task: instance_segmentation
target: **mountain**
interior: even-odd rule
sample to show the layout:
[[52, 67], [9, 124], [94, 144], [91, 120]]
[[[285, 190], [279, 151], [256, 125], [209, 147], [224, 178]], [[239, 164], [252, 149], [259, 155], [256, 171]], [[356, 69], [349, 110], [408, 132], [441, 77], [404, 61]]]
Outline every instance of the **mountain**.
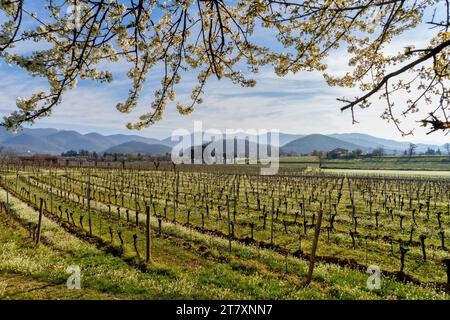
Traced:
[[279, 135], [279, 139], [280, 145], [281, 147], [297, 139], [304, 137], [306, 135], [292, 134], [280, 133]]
[[169, 146], [172, 146], [172, 144], [168, 144], [164, 142], [166, 139], [162, 141], [157, 139], [138, 136], [139, 135], [132, 135], [117, 134], [113, 135], [106, 136], [106, 138], [112, 143], [111, 147], [112, 146], [120, 144], [127, 142], [134, 141], [141, 142], [149, 144], [161, 144]]
[[350, 150], [360, 149], [364, 151], [368, 151], [368, 148], [363, 146], [348, 142], [335, 138], [319, 134], [313, 134], [302, 137], [290, 142], [281, 148], [281, 153], [287, 154], [292, 153], [300, 155], [303, 154], [309, 154], [315, 150], [327, 152], [337, 148], [341, 148], [345, 149]]
[[[304, 136], [305, 135], [293, 134], [279, 133], [279, 146], [282, 146], [294, 140]], [[179, 143], [178, 141], [172, 141], [170, 136], [168, 138], [161, 140], [162, 143], [172, 147]], [[242, 140], [246, 140], [248, 139], [248, 135], [242, 132], [238, 132], [235, 136], [237, 139]], [[203, 141], [199, 144], [205, 143], [211, 141], [211, 137], [212, 135], [205, 132], [203, 135]], [[219, 140], [229, 140], [233, 138], [226, 138], [226, 134], [221, 134], [221, 139]], [[191, 144], [195, 145], [199, 145], [198, 144], [194, 142], [194, 134], [191, 134]], [[252, 138], [256, 136], [254, 135], [250, 135]], [[269, 137], [269, 141], [267, 141], [270, 145], [270, 139]]]
[[58, 132], [58, 130], [53, 128], [38, 128], [32, 129], [28, 128], [24, 128], [22, 132], [23, 133], [27, 133], [32, 135], [37, 136], [45, 137]]
[[120, 143], [118, 143], [106, 136], [96, 133], [89, 133], [84, 135], [84, 136], [92, 141], [96, 141], [96, 143], [101, 144], [103, 147], [105, 149], [113, 146], [118, 144]]
[[26, 155], [34, 154], [37, 152], [34, 150], [30, 150], [30, 149], [20, 145], [16, 145], [13, 144], [9, 145], [0, 145], [0, 153], [4, 155], [6, 154], [11, 155], [21, 155], [25, 156]]
[[49, 128], [36, 128], [38, 129], [25, 128], [21, 131], [17, 133], [13, 133], [6, 130], [0, 126], [0, 144], [4, 147], [4, 151], [15, 152], [18, 154], [29, 154], [40, 153], [59, 154], [71, 150], [79, 151], [80, 149], [91, 151], [102, 152], [113, 147], [127, 142], [136, 141], [149, 144], [163, 144], [160, 140], [133, 135], [118, 134], [105, 136], [94, 132], [86, 134], [81, 134], [75, 131], [65, 130], [60, 130]]
[[8, 131], [3, 127], [0, 127], [0, 143], [14, 136], [14, 134]]
[[[380, 147], [384, 148], [387, 153], [393, 153], [395, 152], [400, 153], [409, 148], [410, 142], [401, 142], [393, 140], [380, 138], [365, 134], [357, 133], [346, 133], [342, 134], [333, 134], [329, 136], [348, 142], [356, 144], [369, 148], [376, 148]], [[417, 146], [416, 152], [425, 152], [429, 148], [435, 149], [441, 148], [442, 152], [442, 146], [427, 144], [416, 144]]]
[[17, 133], [10, 132], [5, 129], [4, 127], [0, 127], [0, 143], [5, 141], [10, 138], [21, 135], [22, 134], [27, 134], [33, 136], [35, 136], [44, 137], [57, 132], [59, 131], [57, 129], [49, 128], [39, 128], [35, 129], [25, 128], [21, 131]]
[[[103, 135], [95, 132], [84, 134], [68, 130], [59, 130], [51, 128], [26, 128], [16, 133], [9, 132], [4, 127], [0, 127], [0, 146], [4, 147], [3, 151], [14, 152], [18, 154], [43, 153], [58, 154], [71, 150], [79, 151], [81, 149], [100, 153], [113, 147], [130, 142], [139, 142], [151, 145], [163, 145], [171, 148], [179, 142], [172, 142], [170, 137], [162, 140], [134, 135], [119, 134]], [[380, 138], [365, 134], [357, 133], [350, 133], [326, 135], [315, 134], [309, 135], [279, 133], [279, 145], [283, 147], [281, 151], [287, 152], [306, 153], [310, 150], [330, 150], [339, 147], [352, 150], [357, 148], [367, 152], [381, 146], [387, 153], [401, 153], [409, 148], [410, 141], [398, 141]], [[417, 144], [416, 152], [421, 153], [425, 152], [428, 148], [439, 149], [444, 152], [444, 146], [428, 144]], [[238, 140], [246, 140], [246, 135], [243, 131], [236, 134]], [[205, 132], [203, 142], [195, 144], [199, 145], [209, 142], [209, 135]], [[226, 140], [225, 135], [221, 135], [221, 140]], [[268, 143], [277, 144], [269, 139]], [[190, 141], [194, 142], [193, 134]]]
[[23, 150], [28, 150], [32, 153], [36, 152], [45, 153], [59, 153], [65, 150], [55, 145], [44, 137], [37, 136], [27, 133], [23, 133], [16, 136], [11, 137], [2, 142], [2, 145], [13, 149], [19, 146], [21, 150], [18, 150], [18, 152], [23, 152]]
[[208, 151], [203, 155], [207, 157], [212, 155], [214, 158], [216, 153], [221, 151], [222, 155], [218, 154], [217, 156], [221, 161], [224, 158], [232, 159], [236, 157], [241, 158], [249, 157], [254, 158], [258, 157], [265, 158], [270, 155], [272, 151], [276, 153], [276, 149], [272, 150], [269, 145], [263, 144], [259, 144], [253, 141], [249, 141], [248, 139], [228, 139], [226, 140], [223, 139], [215, 141], [208, 141], [201, 145], [196, 145], [183, 150], [183, 155], [190, 154], [191, 159], [195, 159], [197, 155], [202, 157], [205, 150]]
[[171, 148], [165, 145], [161, 144], [148, 144], [143, 142], [135, 141], [129, 141], [110, 148], [104, 151], [107, 153], [112, 153], [131, 154], [135, 154], [160, 155], [164, 155], [171, 152]]
[[166, 138], [162, 140], [161, 139], [161, 143], [163, 143], [164, 144], [172, 147], [176, 145], [179, 142], [175, 141], [173, 142], [171, 139], [171, 137], [167, 137], [169, 138]]
[[50, 135], [46, 137], [48, 141], [61, 149], [66, 150], [75, 150], [77, 151], [82, 149], [90, 151], [99, 151], [103, 150], [109, 146], [100, 140], [98, 140], [89, 136], [83, 135], [75, 131], [57, 131], [59, 132]]

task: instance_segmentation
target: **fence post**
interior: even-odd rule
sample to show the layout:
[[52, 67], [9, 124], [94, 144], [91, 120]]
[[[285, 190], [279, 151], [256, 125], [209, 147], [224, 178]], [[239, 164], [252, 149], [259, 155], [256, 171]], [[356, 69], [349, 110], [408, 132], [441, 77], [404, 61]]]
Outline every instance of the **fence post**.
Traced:
[[273, 239], [274, 223], [274, 199], [272, 196], [272, 200], [271, 217], [271, 221], [270, 238], [270, 244], [273, 245]]
[[230, 254], [232, 252], [231, 235], [230, 211], [229, 198], [227, 194], [226, 198], [227, 204], [227, 216], [228, 232], [229, 250]]
[[30, 179], [31, 179], [29, 175], [28, 178], [28, 201], [31, 201], [31, 188]]
[[446, 258], [448, 259], [444, 259], [444, 261], [443, 261], [446, 266], [447, 280], [447, 285], [446, 287], [448, 292], [450, 292], [450, 258]]
[[39, 244], [40, 240], [41, 231], [41, 227], [43, 211], [43, 198], [40, 198], [39, 215], [37, 228], [36, 243], [37, 244]]
[[312, 280], [313, 273], [315, 261], [316, 252], [319, 238], [320, 234], [320, 230], [322, 221], [322, 218], [323, 212], [321, 208], [318, 215], [318, 220], [315, 227], [315, 232], [314, 236], [312, 249], [310, 258], [310, 262], [307, 280], [306, 281], [306, 285], [309, 285]]
[[123, 178], [124, 180], [123, 175], [123, 171], [121, 171], [121, 206], [124, 207], [124, 191], [123, 187], [124, 189], [123, 184], [124, 181]]
[[150, 241], [150, 208], [148, 205], [146, 208], [146, 262], [147, 264], [150, 263], [151, 258]]
[[50, 213], [53, 214], [53, 189], [52, 176], [52, 172], [51, 167], [49, 171], [50, 173]]
[[88, 176], [87, 193], [87, 211], [88, 215], [89, 231], [89, 235], [92, 236], [92, 226], [90, 204], [90, 169], [88, 169]]

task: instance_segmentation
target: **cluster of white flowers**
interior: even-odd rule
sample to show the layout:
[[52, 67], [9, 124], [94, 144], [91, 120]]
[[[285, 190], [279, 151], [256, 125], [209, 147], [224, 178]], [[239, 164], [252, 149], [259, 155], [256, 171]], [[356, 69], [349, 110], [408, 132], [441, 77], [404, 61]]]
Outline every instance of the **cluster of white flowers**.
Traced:
[[46, 98], [46, 94], [43, 92], [38, 92], [40, 93], [33, 94], [31, 98], [27, 99], [26, 99], [19, 97], [16, 100], [16, 104], [19, 109], [25, 112], [33, 111], [36, 107], [39, 101], [40, 101]]
[[18, 4], [20, 4], [16, 1], [2, 1], [4, 0], [0, 1], [0, 10], [3, 10], [7, 16], [14, 16], [16, 13], [18, 9]]

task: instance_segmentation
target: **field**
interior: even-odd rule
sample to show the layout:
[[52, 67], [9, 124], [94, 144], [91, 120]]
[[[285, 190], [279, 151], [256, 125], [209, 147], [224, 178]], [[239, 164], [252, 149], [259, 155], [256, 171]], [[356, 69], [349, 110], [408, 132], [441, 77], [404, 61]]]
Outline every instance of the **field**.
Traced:
[[450, 177], [450, 171], [442, 171], [410, 170], [397, 170], [375, 169], [321, 169], [321, 172], [328, 173], [335, 173], [343, 175], [353, 175], [373, 177], [376, 176], [403, 177], [407, 176], [411, 178], [417, 177], [420, 178], [433, 177], [437, 178], [441, 177], [443, 178]]
[[418, 155], [416, 156], [394, 156], [372, 157], [368, 156], [355, 159], [319, 159], [319, 157], [310, 156], [288, 157], [284, 157], [280, 158], [280, 162], [283, 167], [296, 166], [298, 167], [303, 166], [317, 167], [318, 166], [323, 169], [336, 169], [371, 170], [378, 170], [382, 171], [387, 170], [392, 170], [409, 172], [424, 171], [430, 171], [441, 172], [450, 171], [450, 156], [426, 156]]
[[[78, 293], [65, 289], [67, 265], [77, 265], [81, 268], [84, 298], [114, 299], [181, 299], [447, 299], [450, 237], [450, 180], [448, 175], [393, 175], [333, 171], [300, 171], [288, 166], [278, 176], [259, 176], [247, 166], [174, 167], [170, 166], [126, 167], [117, 166], [77, 167], [60, 167], [56, 168], [3, 164], [1, 168], [0, 269], [0, 295], [2, 283], [8, 284], [1, 297], [8, 299], [21, 298], [80, 298]], [[382, 281], [380, 289], [368, 288], [367, 266], [375, 266], [381, 270]], [[311, 259], [316, 261], [311, 284], [306, 284]], [[39, 224], [39, 211], [43, 218]]]

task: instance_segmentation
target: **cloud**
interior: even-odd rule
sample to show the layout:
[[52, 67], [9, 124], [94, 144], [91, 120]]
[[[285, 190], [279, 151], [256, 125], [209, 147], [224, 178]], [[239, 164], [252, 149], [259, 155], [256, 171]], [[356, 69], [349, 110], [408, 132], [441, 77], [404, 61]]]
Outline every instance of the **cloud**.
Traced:
[[[357, 89], [347, 89], [327, 86], [321, 74], [317, 72], [302, 72], [279, 78], [270, 67], [261, 68], [261, 73], [253, 77], [257, 80], [256, 88], [242, 88], [233, 84], [226, 79], [220, 81], [213, 79], [205, 87], [204, 104], [197, 106], [195, 112], [188, 116], [181, 116], [177, 111], [173, 102], [168, 105], [164, 119], [147, 129], [142, 130], [139, 134], [162, 138], [170, 135], [172, 131], [178, 128], [193, 129], [193, 121], [202, 120], [205, 128], [215, 128], [223, 130], [227, 128], [255, 128], [278, 129], [283, 132], [308, 134], [313, 133], [327, 133], [360, 132], [386, 138], [401, 140], [400, 133], [390, 124], [380, 118], [385, 106], [382, 101], [374, 99], [372, 108], [356, 111], [358, 124], [352, 125], [350, 112], [341, 113], [339, 109], [342, 105], [335, 99], [343, 96], [352, 97], [361, 94]], [[126, 75], [130, 65], [122, 60], [119, 64], [101, 64], [99, 68], [112, 70], [114, 77], [113, 83], [104, 85], [89, 81], [81, 82], [77, 89], [66, 93], [62, 104], [55, 109], [51, 117], [39, 120], [36, 126], [74, 129], [84, 132], [95, 131], [108, 134], [117, 133], [131, 133], [124, 127], [127, 122], [136, 120], [141, 113], [149, 112], [154, 90], [158, 88], [161, 78], [161, 71], [159, 67], [152, 69], [145, 84], [139, 107], [129, 114], [122, 114], [115, 109], [116, 104], [126, 99], [130, 83]], [[15, 100], [17, 96], [28, 96], [34, 92], [47, 89], [46, 81], [38, 78], [32, 78], [21, 69], [0, 67], [0, 115], [6, 115], [15, 109]], [[386, 53], [393, 53], [402, 50], [404, 46], [413, 44], [418, 47], [426, 45], [432, 31], [422, 28], [404, 35], [386, 48]], [[342, 74], [348, 71], [348, 54], [343, 50], [339, 50], [326, 59], [332, 73]], [[442, 144], [450, 140], [440, 132], [428, 137], [424, 128], [417, 128], [415, 137], [408, 137], [404, 140]], [[196, 74], [193, 72], [185, 75], [177, 93], [178, 100], [184, 102], [190, 97], [190, 90], [197, 83]], [[405, 119], [405, 126], [418, 126], [414, 121], [420, 119], [427, 110], [421, 112], [410, 119]], [[271, 41], [261, 36], [262, 41]], [[32, 50], [31, 46], [22, 50]]]

